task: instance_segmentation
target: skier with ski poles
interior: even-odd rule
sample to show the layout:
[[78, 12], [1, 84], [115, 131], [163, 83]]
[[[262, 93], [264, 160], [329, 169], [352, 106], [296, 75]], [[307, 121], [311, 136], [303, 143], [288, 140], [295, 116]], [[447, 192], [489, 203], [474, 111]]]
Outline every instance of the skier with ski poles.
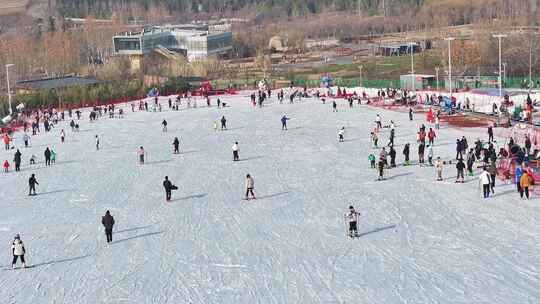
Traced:
[[486, 169], [485, 165], [483, 168], [483, 172], [480, 174], [479, 179], [479, 183], [481, 184], [483, 191], [483, 196], [484, 198], [488, 198], [490, 194], [490, 189], [491, 179], [490, 175]]
[[348, 236], [352, 238], [354, 237], [358, 237], [358, 229], [357, 224], [358, 218], [361, 214], [355, 211], [354, 207], [351, 205], [350, 207], [349, 205], [349, 210], [345, 215], [345, 220], [348, 224]]
[[137, 153], [138, 153], [139, 159], [139, 164], [143, 165], [145, 161], [145, 151], [143, 147], [144, 146], [140, 146], [140, 147]]
[[39, 184], [36, 178], [35, 179], [35, 174], [31, 174], [31, 177], [29, 179], [29, 196], [34, 195], [36, 195], [36, 190], [35, 186]]
[[164, 119], [162, 122], [162, 130], [163, 132], [167, 132], [167, 124], [168, 124], [166, 120]]
[[291, 119], [289, 118], [285, 115], [283, 115], [281, 119], [282, 126], [282, 130], [287, 130], [287, 120]]
[[226, 116], [222, 116], [221, 121], [221, 130], [223, 131], [224, 129], [227, 130], [226, 121], [227, 121], [225, 117]]
[[168, 176], [165, 176], [165, 180], [163, 182], [163, 186], [165, 190], [166, 196], [166, 201], [169, 202], [171, 201], [172, 191], [173, 190], [177, 190], [178, 188], [177, 186], [173, 185], [171, 181], [169, 180]]
[[408, 143], [406, 143], [403, 150], [404, 158], [405, 156], [404, 166], [406, 166], [410, 165], [409, 155], [410, 153], [410, 144]]
[[437, 174], [437, 181], [441, 181], [443, 180], [442, 176], [443, 166], [444, 164], [440, 157], [438, 157], [435, 163], [436, 170]]
[[16, 172], [20, 171], [20, 166], [21, 162], [22, 154], [19, 150], [18, 148], [14, 155], [14, 160], [15, 170]]
[[340, 142], [344, 142], [344, 137], [345, 127], [342, 127], [338, 132], [338, 141]]
[[457, 172], [456, 183], [464, 183], [464, 175], [465, 165], [462, 158], [460, 158], [457, 163], [456, 166]]

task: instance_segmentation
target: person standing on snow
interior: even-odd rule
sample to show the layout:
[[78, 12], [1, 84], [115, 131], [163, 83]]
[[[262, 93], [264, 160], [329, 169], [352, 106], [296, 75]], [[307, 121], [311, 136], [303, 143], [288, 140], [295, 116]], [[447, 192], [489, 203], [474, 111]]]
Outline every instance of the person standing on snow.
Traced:
[[161, 126], [162, 124], [162, 130], [163, 132], [167, 132], [167, 122], [165, 119], [163, 120]]
[[63, 129], [62, 129], [60, 133], [61, 141], [61, 143], [64, 143], [65, 139], [65, 133]]
[[464, 175], [465, 165], [463, 161], [464, 160], [460, 158], [457, 163], [456, 166], [457, 172], [456, 183], [464, 183]]
[[12, 265], [12, 269], [14, 269], [18, 259], [20, 258], [22, 263], [23, 268], [26, 268], [26, 264], [24, 256], [26, 252], [24, 244], [20, 238], [20, 234], [16, 234], [13, 241], [12, 242], [11, 247], [13, 256]]
[[31, 177], [29, 179], [29, 196], [34, 195], [36, 195], [36, 190], [35, 186], [39, 184], [35, 177], [35, 174], [31, 174]]
[[283, 115], [283, 117], [281, 119], [282, 126], [282, 130], [287, 130], [287, 120], [291, 119], [289, 118], [285, 115]]
[[410, 144], [408, 143], [406, 143], [403, 150], [404, 158], [405, 156], [404, 166], [406, 166], [410, 165], [410, 161], [409, 157], [410, 151]]
[[484, 198], [488, 198], [490, 194], [491, 179], [490, 175], [486, 169], [486, 167], [484, 167], [482, 172], [479, 177], [479, 181], [482, 186]]
[[440, 157], [438, 157], [435, 163], [435, 165], [437, 173], [437, 181], [441, 181], [443, 180], [442, 176], [443, 166], [443, 162]]
[[389, 155], [390, 157], [390, 166], [391, 168], [395, 168], [396, 166], [395, 160], [396, 158], [396, 152], [392, 145], [391, 147], [390, 145]]
[[51, 164], [51, 152], [49, 148], [50, 147], [47, 147], [44, 153], [45, 161], [46, 166], [50, 166]]
[[524, 164], [520, 164], [522, 165], [516, 167], [514, 175], [515, 179], [514, 181], [516, 184], [518, 193], [520, 193], [522, 192], [520, 180], [522, 175], [525, 170], [524, 169]]
[[432, 145], [428, 145], [427, 148], [428, 146], [428, 164], [431, 166], [433, 166], [433, 155], [434, 157]]
[[22, 153], [17, 149], [17, 150], [14, 155], [14, 160], [15, 170], [16, 172], [20, 171], [20, 166], [22, 157]]
[[342, 127], [338, 132], [338, 141], [340, 142], [344, 142], [344, 137], [345, 127]]
[[114, 217], [111, 215], [109, 210], [107, 210], [105, 214], [106, 215], [102, 217], [102, 221], [101, 222], [105, 229], [106, 239], [107, 237], [107, 243], [111, 243], [113, 239], [112, 238], [113, 227], [115, 223]]
[[178, 137], [175, 137], [172, 144], [173, 144], [173, 148], [174, 148], [173, 154], [179, 154], [179, 145], [180, 143]]
[[423, 143], [420, 143], [418, 147], [418, 154], [419, 160], [419, 164], [422, 165], [424, 164], [424, 155], [425, 147]]
[[227, 121], [225, 117], [226, 116], [222, 116], [221, 121], [221, 130], [224, 131], [222, 130], [227, 130], [226, 121]]
[[392, 147], [394, 144], [395, 130], [393, 127], [390, 131], [390, 133], [389, 142], [387, 146]]
[[248, 200], [250, 199], [249, 196], [251, 194], [252, 199], [256, 199], [254, 192], [254, 180], [249, 174], [246, 175], [245, 188], [246, 188], [245, 199]]
[[471, 148], [468, 153], [467, 156], [467, 168], [468, 174], [469, 176], [473, 176], [473, 166], [476, 159], [475, 154], [472, 148]]
[[23, 140], [24, 142], [25, 148], [28, 148], [29, 144], [30, 136], [25, 132], [23, 136]]
[[375, 121], [377, 129], [382, 129], [382, 125], [381, 118], [379, 114], [377, 114], [376, 117]]
[[378, 166], [378, 174], [379, 172], [378, 180], [384, 180], [384, 171], [385, 163], [383, 159], [379, 159]]
[[529, 186], [531, 186], [533, 181], [533, 179], [531, 175], [525, 170], [524, 169], [523, 173], [520, 178], [520, 196], [523, 200], [523, 196], [525, 193], [526, 199], [529, 199]]
[[9, 160], [5, 160], [3, 163], [4, 172], [7, 173], [9, 172], [9, 169], [10, 165], [8, 161]]
[[165, 190], [166, 196], [166, 201], [169, 202], [171, 201], [172, 191], [172, 190], [176, 190], [178, 189], [177, 186], [173, 185], [171, 181], [168, 178], [168, 176], [165, 176], [165, 180], [163, 182], [163, 186]]
[[100, 141], [98, 135], [95, 135], [96, 149], [97, 150], [99, 150], [100, 145]]
[[145, 161], [145, 151], [143, 147], [141, 145], [140, 147], [137, 153], [138, 153], [139, 159], [139, 164], [143, 165]]
[[412, 107], [409, 107], [409, 120], [412, 121], [413, 121], [413, 111]]
[[333, 112], [337, 112], [337, 105], [336, 101], [333, 101], [332, 105], [333, 111]]
[[371, 132], [371, 139], [374, 147], [377, 148], [378, 148], [378, 137], [376, 133], [375, 132]]
[[353, 206], [349, 206], [349, 210], [344, 216], [346, 221], [349, 225], [348, 226], [349, 237], [358, 237], [358, 229], [357, 224], [358, 218], [360, 215], [360, 213], [356, 212]]
[[494, 141], [493, 127], [491, 126], [489, 126], [487, 131], [488, 133], [488, 142], [490, 143]]
[[56, 158], [56, 153], [55, 151], [51, 149], [51, 163], [54, 164], [55, 164]]
[[463, 150], [462, 147], [462, 141], [460, 139], [456, 139], [456, 160], [460, 159], [458, 158], [463, 158], [462, 151]]
[[428, 132], [428, 142], [430, 146], [434, 144], [434, 142], [436, 135], [435, 131], [434, 131], [431, 127]]
[[235, 142], [233, 146], [232, 145], [233, 161], [239, 161], [239, 149], [238, 142]]
[[368, 159], [370, 162], [371, 168], [374, 169], [376, 168], [376, 159], [374, 155], [372, 154], [371, 153], [368, 157]]
[[488, 171], [490, 175], [491, 181], [490, 187], [491, 189], [491, 193], [495, 193], [494, 189], [495, 185], [496, 175], [497, 177], [498, 173], [497, 167], [495, 162], [491, 162], [489, 166]]

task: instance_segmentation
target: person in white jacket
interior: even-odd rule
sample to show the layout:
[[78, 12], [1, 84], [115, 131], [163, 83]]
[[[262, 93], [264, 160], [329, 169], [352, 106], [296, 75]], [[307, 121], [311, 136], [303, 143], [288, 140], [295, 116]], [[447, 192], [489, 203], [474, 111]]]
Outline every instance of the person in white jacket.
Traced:
[[238, 142], [235, 142], [233, 146], [232, 147], [233, 157], [233, 161], [239, 161], [239, 149]]
[[357, 223], [360, 213], [356, 212], [353, 206], [349, 206], [349, 212], [345, 214], [345, 221], [349, 223], [348, 232], [349, 237], [358, 237], [358, 232]]
[[428, 162], [430, 166], [433, 166], [433, 150], [432, 145], [428, 145]]
[[338, 132], [338, 138], [339, 142], [344, 142], [344, 137], [345, 127], [342, 127]]
[[486, 169], [486, 167], [484, 167], [482, 172], [479, 177], [479, 181], [481, 184], [482, 185], [484, 198], [488, 198], [490, 194], [491, 177], [489, 173]]
[[20, 257], [22, 264], [23, 267], [26, 268], [26, 264], [24, 256], [26, 251], [23, 243], [21, 239], [19, 234], [17, 234], [14, 239], [11, 245], [12, 253], [13, 253], [12, 268], [15, 268], [15, 265], [19, 257]]
[[437, 173], [437, 181], [441, 181], [443, 180], [442, 176], [443, 166], [444, 164], [440, 157], [439, 156], [435, 162], [435, 165]]
[[251, 194], [252, 198], [255, 199], [256, 199], [254, 192], [254, 179], [249, 175], [251, 174], [247, 174], [246, 177], [246, 183], [245, 181], [246, 190], [245, 199], [248, 200], [249, 200], [249, 194]]

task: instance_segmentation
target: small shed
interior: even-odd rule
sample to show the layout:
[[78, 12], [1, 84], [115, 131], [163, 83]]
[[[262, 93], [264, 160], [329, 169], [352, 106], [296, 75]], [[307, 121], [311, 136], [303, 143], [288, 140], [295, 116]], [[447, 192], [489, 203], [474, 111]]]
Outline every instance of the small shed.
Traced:
[[400, 86], [402, 89], [413, 90], [420, 90], [425, 89], [433, 85], [435, 79], [435, 75], [415, 74], [400, 75]]

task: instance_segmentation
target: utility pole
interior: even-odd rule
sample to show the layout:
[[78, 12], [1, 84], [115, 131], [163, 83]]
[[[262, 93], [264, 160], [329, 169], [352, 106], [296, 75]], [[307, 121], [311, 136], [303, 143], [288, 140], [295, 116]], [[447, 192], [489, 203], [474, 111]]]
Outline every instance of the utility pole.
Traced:
[[435, 67], [436, 75], [436, 89], [438, 93], [439, 91], [439, 67]]
[[504, 34], [496, 34], [492, 36], [498, 39], [499, 51], [499, 96], [502, 97], [502, 80], [503, 82], [502, 76], [503, 78], [502, 71], [502, 38], [504, 38], [508, 36]]
[[5, 66], [6, 70], [7, 84], [8, 96], [9, 114], [10, 115], [12, 115], [13, 111], [12, 110], [12, 98], [10, 86], [9, 72], [9, 68], [15, 65], [13, 64], [6, 64]]
[[450, 96], [452, 99], [453, 94], [452, 85], [452, 71], [451, 52], [451, 41], [455, 40], [455, 38], [453, 37], [449, 37], [444, 39], [444, 40], [448, 41], [448, 63], [449, 71], [448, 69], [449, 81]]

